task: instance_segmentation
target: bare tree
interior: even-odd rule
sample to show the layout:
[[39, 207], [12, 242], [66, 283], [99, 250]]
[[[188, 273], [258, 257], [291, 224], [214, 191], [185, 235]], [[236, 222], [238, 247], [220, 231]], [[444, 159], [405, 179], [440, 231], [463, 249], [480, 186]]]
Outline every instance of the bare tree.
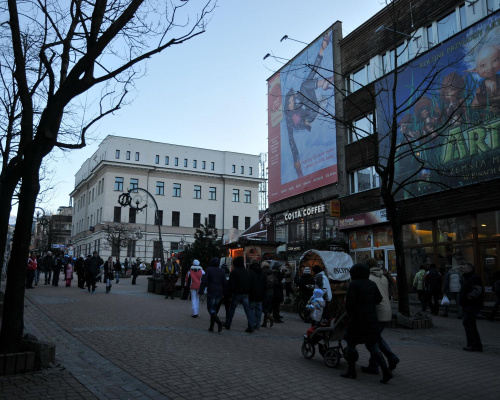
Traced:
[[126, 248], [136, 240], [136, 229], [131, 228], [125, 224], [119, 223], [107, 223], [100, 229], [105, 232], [105, 239], [111, 248], [112, 252], [112, 255], [115, 254], [119, 257], [122, 248]]
[[[20, 2], [9, 0], [1, 5], [0, 14], [4, 23], [0, 24], [0, 50], [4, 56], [2, 60], [2, 99], [8, 99], [2, 110], [12, 126], [5, 134], [2, 142], [3, 160], [0, 191], [0, 227], [10, 213], [13, 190], [19, 184], [19, 208], [9, 267], [0, 338], [0, 352], [19, 351], [23, 327], [24, 284], [26, 271], [22, 262], [28, 255], [31, 222], [36, 200], [40, 190], [39, 173], [43, 161], [54, 148], [69, 150], [85, 147], [88, 130], [98, 121], [126, 104], [126, 96], [135, 79], [142, 75], [141, 62], [169, 48], [183, 43], [203, 33], [216, 6], [216, 0], [207, 0], [201, 7], [192, 1], [96, 0], [91, 2], [79, 0], [64, 2], [56, 0], [35, 0]], [[82, 110], [80, 104], [85, 104], [85, 95], [98, 99], [94, 107], [88, 105]]]

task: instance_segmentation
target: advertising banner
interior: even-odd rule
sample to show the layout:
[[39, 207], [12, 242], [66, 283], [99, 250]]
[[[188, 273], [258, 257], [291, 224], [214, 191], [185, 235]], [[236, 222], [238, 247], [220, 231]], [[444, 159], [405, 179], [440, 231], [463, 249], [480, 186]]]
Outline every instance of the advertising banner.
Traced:
[[337, 156], [335, 123], [332, 116], [335, 112], [333, 78], [333, 61], [332, 30], [328, 31], [309, 46], [268, 81], [268, 164], [269, 204], [313, 189], [337, 182]]
[[[435, 47], [420, 57], [416, 58], [407, 65], [398, 68], [396, 92], [396, 109], [393, 105], [392, 94], [395, 78], [394, 73], [376, 83], [376, 92], [380, 93], [377, 99], [377, 124], [381, 164], [395, 163], [395, 182], [394, 191], [398, 200], [414, 197], [489, 180], [500, 177], [500, 64], [500, 21], [498, 12]], [[395, 159], [389, 159], [392, 119], [395, 108], [398, 126]]]

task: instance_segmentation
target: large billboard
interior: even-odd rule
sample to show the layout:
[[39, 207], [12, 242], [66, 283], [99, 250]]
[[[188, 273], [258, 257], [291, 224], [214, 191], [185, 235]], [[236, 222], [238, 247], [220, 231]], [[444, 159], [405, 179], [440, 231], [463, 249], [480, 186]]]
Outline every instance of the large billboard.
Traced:
[[[399, 69], [397, 75], [392, 74], [377, 82], [377, 128], [379, 135], [379, 148], [382, 165], [394, 161], [395, 170], [394, 191], [398, 200], [500, 178], [500, 15], [496, 13], [432, 49]], [[389, 154], [393, 113], [396, 113], [397, 134], [394, 158]], [[393, 106], [392, 89], [396, 80], [396, 107]]]
[[268, 80], [268, 170], [269, 204], [314, 189], [337, 182], [337, 156], [335, 123], [332, 117], [335, 111], [333, 79], [334, 66], [333, 61], [332, 31], [328, 30], [319, 38]]

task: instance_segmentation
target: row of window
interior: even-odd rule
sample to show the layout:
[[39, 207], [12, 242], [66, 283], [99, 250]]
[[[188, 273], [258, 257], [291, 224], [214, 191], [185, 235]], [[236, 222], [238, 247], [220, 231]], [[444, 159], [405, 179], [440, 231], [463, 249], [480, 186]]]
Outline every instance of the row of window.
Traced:
[[[124, 177], [115, 177], [114, 191], [123, 191], [124, 187]], [[165, 183], [162, 181], [157, 181], [156, 184], [155, 195], [165, 195]], [[202, 199], [202, 185], [194, 185], [193, 190], [193, 199]], [[181, 183], [173, 183], [172, 190], [172, 197], [181, 197]], [[217, 192], [216, 187], [208, 187], [208, 200], [217, 200]], [[233, 189], [232, 196], [232, 202], [240, 202], [240, 189]], [[131, 178], [129, 188], [133, 190], [139, 187], [139, 179]], [[251, 203], [251, 190], [244, 190], [244, 203]]]
[[94, 201], [95, 197], [96, 197], [103, 193], [104, 189], [104, 178], [102, 178], [102, 179], [98, 181], [97, 190], [97, 195], [95, 196], [95, 187], [90, 190], [89, 189], [88, 195], [84, 194], [81, 195], [77, 202], [77, 211], [84, 207], [85, 203], [85, 199], [87, 199], [88, 203], [86, 204], [89, 204]]
[[[346, 89], [348, 93], [353, 93], [369, 83], [377, 79], [393, 70], [396, 56], [398, 67], [419, 55], [424, 51], [433, 47], [459, 32], [467, 27], [466, 16], [466, 7], [464, 3], [450, 13], [426, 27], [422, 32], [422, 36], [413, 36], [405, 40], [393, 49], [379, 56], [380, 68], [376, 69], [369, 63], [351, 74], [346, 79]], [[487, 0], [488, 14], [495, 10], [494, 0]], [[469, 2], [475, 14], [474, 8], [480, 5], [475, 2]]]

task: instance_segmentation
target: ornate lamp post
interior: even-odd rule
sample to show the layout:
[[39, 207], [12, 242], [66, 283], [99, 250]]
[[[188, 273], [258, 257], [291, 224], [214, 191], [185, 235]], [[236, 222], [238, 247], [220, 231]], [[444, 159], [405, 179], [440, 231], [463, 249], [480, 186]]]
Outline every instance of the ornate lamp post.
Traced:
[[[127, 193], [123, 193], [119, 196], [118, 203], [123, 207], [129, 206], [137, 212], [142, 211], [148, 206], [147, 199], [147, 195], [152, 199], [155, 209], [155, 224], [157, 225], [158, 229], [160, 248], [161, 265], [164, 267], [165, 263], [160, 221], [159, 215], [159, 211], [157, 203], [155, 199], [151, 193], [145, 189], [137, 187], [132, 188], [134, 189], [129, 189]], [[140, 191], [146, 193], [146, 198], [144, 198], [138, 192]], [[133, 196], [130, 194], [133, 193]]]

